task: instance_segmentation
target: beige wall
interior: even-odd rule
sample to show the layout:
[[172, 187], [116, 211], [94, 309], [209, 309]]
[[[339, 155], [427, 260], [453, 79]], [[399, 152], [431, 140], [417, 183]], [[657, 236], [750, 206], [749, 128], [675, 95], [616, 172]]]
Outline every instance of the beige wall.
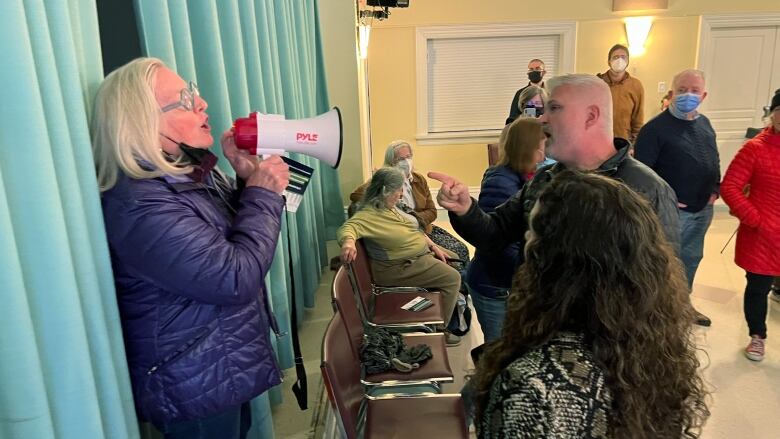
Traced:
[[[389, 20], [375, 25], [371, 32], [368, 60], [371, 116], [371, 132], [374, 146], [372, 159], [374, 166], [381, 166], [385, 146], [393, 139], [405, 138], [415, 145], [416, 118], [415, 31], [417, 26], [573, 20], [577, 22], [575, 71], [594, 73], [607, 70], [606, 51], [616, 42], [626, 42], [622, 18], [630, 14], [611, 12], [612, 0], [558, 0], [545, 2], [522, 0], [412, 0], [408, 9], [393, 9]], [[780, 10], [780, 0], [669, 0], [669, 10], [634, 15], [654, 15], [656, 19], [646, 45], [647, 54], [632, 58], [629, 70], [644, 83], [646, 98], [646, 119], [657, 113], [661, 95], [657, 90], [659, 80], [670, 84], [673, 75], [684, 68], [695, 67], [698, 42], [700, 15], [707, 14], [744, 13]], [[457, 144], [453, 145], [425, 145], [415, 146], [415, 167], [420, 171], [437, 170], [456, 176], [469, 186], [478, 186], [488, 161], [485, 144]], [[503, 97], [508, 108], [512, 96]], [[518, 86], [524, 85], [524, 78], [518, 78]]]
[[340, 164], [338, 169], [342, 191], [345, 201], [354, 187], [362, 182], [362, 157], [359, 96], [359, 86], [360, 76], [358, 71], [355, 6], [349, 1], [327, 0], [320, 5], [319, 13], [328, 89], [331, 105], [340, 107], [343, 125], [343, 149]]

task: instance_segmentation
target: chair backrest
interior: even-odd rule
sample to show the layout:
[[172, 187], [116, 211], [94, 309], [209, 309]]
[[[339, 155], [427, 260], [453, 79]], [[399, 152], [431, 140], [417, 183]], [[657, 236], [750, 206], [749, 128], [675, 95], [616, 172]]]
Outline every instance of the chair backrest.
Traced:
[[352, 286], [348, 277], [347, 268], [343, 266], [335, 273], [333, 285], [333, 297], [337, 312], [341, 314], [343, 320], [350, 339], [354, 355], [359, 358], [359, 354], [363, 339], [364, 333], [364, 320], [361, 316], [361, 310], [358, 303], [355, 298]]
[[346, 328], [340, 313], [336, 313], [330, 322], [326, 330], [322, 346], [322, 361], [321, 368], [324, 383], [328, 393], [329, 400], [338, 413], [345, 432], [348, 439], [354, 439], [358, 437], [361, 421], [361, 407], [364, 397], [364, 391], [361, 381], [361, 375], [360, 362], [352, 353]]
[[371, 298], [373, 290], [373, 280], [370, 268], [370, 263], [366, 249], [362, 239], [358, 239], [355, 244], [357, 254], [355, 259], [351, 264], [355, 283], [355, 287], [364, 309], [369, 316], [372, 305]]
[[491, 143], [487, 144], [488, 154], [488, 161], [490, 167], [498, 163], [500, 154], [499, 151], [499, 143]]

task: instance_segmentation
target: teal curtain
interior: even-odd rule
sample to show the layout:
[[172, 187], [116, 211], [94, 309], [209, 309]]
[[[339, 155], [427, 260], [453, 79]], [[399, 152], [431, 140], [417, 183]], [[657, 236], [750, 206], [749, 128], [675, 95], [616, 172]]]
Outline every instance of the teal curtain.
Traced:
[[[231, 1], [209, 0], [134, 0], [143, 50], [147, 56], [158, 57], [185, 79], [195, 81], [209, 105], [208, 111], [217, 141], [212, 149], [220, 154], [218, 139], [221, 131], [229, 128], [235, 118], [245, 117], [252, 111], [285, 115], [288, 119], [310, 117], [329, 110], [319, 31], [317, 0], [239, 0]], [[289, 333], [291, 279], [294, 279], [298, 321], [303, 320], [303, 306], [312, 307], [322, 268], [327, 263], [325, 241], [334, 238], [336, 229], [344, 219], [336, 171], [316, 160], [293, 153], [292, 158], [316, 169], [312, 181], [296, 214], [288, 214], [272, 268], [266, 281], [270, 292], [274, 311], [284, 332]], [[253, 402], [253, 437], [273, 437], [270, 419], [270, 404], [280, 401], [280, 391], [275, 389]], [[288, 335], [276, 340], [277, 354], [283, 369], [294, 366], [291, 343]], [[219, 163], [226, 172], [232, 172], [223, 158]], [[316, 391], [316, 386], [310, 383], [310, 391]], [[292, 262], [287, 256], [291, 248]]]
[[133, 438], [139, 435], [132, 399], [92, 157], [87, 124], [90, 98], [103, 78], [95, 0], [46, 1], [40, 0], [1, 0], [0, 5], [0, 141], [0, 438]]

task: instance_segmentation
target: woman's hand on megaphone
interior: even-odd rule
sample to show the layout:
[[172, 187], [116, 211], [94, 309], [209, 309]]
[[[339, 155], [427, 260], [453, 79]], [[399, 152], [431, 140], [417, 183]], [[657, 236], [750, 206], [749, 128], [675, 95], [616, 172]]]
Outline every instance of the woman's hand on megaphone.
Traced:
[[246, 182], [247, 186], [256, 186], [265, 188], [279, 194], [283, 192], [288, 185], [290, 174], [288, 165], [277, 155], [272, 155], [267, 158], [260, 161], [253, 173], [249, 177]]
[[255, 170], [260, 160], [255, 156], [250, 154], [246, 151], [237, 148], [233, 135], [233, 128], [227, 130], [222, 134], [220, 142], [225, 156], [235, 171], [238, 177], [246, 181]]

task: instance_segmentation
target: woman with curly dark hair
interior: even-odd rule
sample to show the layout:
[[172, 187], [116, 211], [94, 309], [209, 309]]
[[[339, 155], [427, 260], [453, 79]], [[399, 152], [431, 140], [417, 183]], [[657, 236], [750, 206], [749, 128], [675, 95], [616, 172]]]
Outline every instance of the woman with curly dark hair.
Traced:
[[507, 306], [506, 320], [501, 339], [488, 345], [473, 377], [476, 394], [478, 435], [482, 438], [514, 437], [531, 438], [697, 438], [709, 413], [690, 327], [694, 318], [683, 270], [664, 234], [658, 219], [648, 202], [623, 184], [598, 175], [567, 171], [559, 173], [544, 191], [532, 211], [525, 249], [526, 260], [516, 275]]

